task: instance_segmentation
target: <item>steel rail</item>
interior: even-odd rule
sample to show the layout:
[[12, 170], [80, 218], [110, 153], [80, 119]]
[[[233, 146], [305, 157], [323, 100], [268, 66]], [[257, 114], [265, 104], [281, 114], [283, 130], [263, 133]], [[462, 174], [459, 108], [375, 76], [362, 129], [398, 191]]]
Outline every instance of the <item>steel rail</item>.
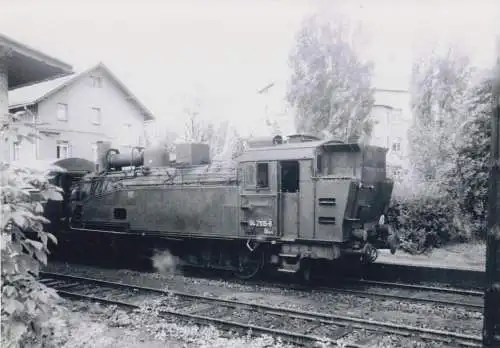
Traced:
[[431, 298], [411, 297], [396, 294], [380, 293], [375, 291], [363, 290], [358, 290], [338, 288], [332, 288], [328, 287], [330, 288], [319, 289], [331, 292], [340, 292], [355, 295], [367, 297], [375, 297], [383, 299], [392, 299], [410, 302], [426, 304], [443, 305], [449, 306], [460, 307], [472, 310], [483, 310], [485, 306], [481, 303], [469, 303]]
[[348, 289], [343, 287], [325, 286], [309, 286], [296, 284], [292, 285], [281, 283], [271, 283], [252, 281], [241, 282], [241, 284], [248, 285], [253, 285], [269, 287], [277, 287], [289, 290], [312, 292], [343, 293], [361, 296], [369, 298], [372, 297], [384, 299], [393, 299], [416, 303], [440, 305], [459, 307], [465, 308], [471, 310], [484, 310], [484, 305], [483, 301], [484, 294], [478, 291], [463, 289], [449, 288], [418, 285], [399, 283], [374, 281], [366, 280], [349, 279], [345, 281], [348, 284], [374, 286], [386, 288], [399, 288], [405, 290], [410, 290], [420, 292], [427, 291], [450, 295], [469, 296], [481, 299], [478, 303], [474, 303], [454, 301], [442, 299], [404, 296], [399, 294], [383, 293], [366, 289]]
[[378, 286], [382, 286], [406, 289], [410, 290], [425, 291], [431, 291], [451, 294], [479, 296], [483, 297], [484, 293], [481, 291], [463, 289], [451, 288], [439, 287], [422, 285], [410, 284], [395, 282], [389, 282], [369, 280], [347, 279], [348, 282], [366, 285]]
[[[351, 317], [314, 312], [309, 312], [268, 305], [251, 303], [242, 301], [230, 300], [170, 290], [165, 290], [107, 281], [98, 279], [46, 272], [40, 272], [40, 275], [52, 279], [69, 280], [86, 283], [90, 283], [115, 288], [136, 289], [164, 295], [174, 296], [198, 300], [230, 307], [251, 309], [292, 318], [314, 321], [319, 323], [374, 331], [378, 331], [405, 336], [418, 335], [418, 337], [447, 343], [453, 343], [468, 347], [481, 347], [481, 337], [439, 330], [423, 328]], [[204, 322], [214, 323], [230, 327], [248, 328], [255, 332], [268, 333], [284, 337], [298, 344], [301, 340], [328, 342], [335, 345], [335, 340], [323, 339], [319, 337], [262, 327], [249, 325], [221, 319], [213, 318], [170, 310], [163, 310], [159, 313], [172, 315]], [[83, 295], [62, 290], [58, 290], [56, 285], [55, 289], [62, 295], [85, 298], [107, 303], [112, 303], [135, 308], [139, 307], [129, 303], [104, 299], [93, 296]], [[349, 347], [355, 348], [362, 347], [352, 343]], [[80, 285], [72, 283], [64, 288]]]

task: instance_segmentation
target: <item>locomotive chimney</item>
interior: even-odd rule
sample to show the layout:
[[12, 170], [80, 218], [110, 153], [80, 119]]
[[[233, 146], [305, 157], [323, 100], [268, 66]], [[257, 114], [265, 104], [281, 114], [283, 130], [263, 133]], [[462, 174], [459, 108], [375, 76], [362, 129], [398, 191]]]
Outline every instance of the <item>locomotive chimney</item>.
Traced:
[[111, 142], [107, 141], [98, 141], [97, 144], [97, 156], [96, 171], [98, 172], [103, 170], [106, 169], [107, 165], [106, 160], [106, 155], [110, 148], [111, 150]]

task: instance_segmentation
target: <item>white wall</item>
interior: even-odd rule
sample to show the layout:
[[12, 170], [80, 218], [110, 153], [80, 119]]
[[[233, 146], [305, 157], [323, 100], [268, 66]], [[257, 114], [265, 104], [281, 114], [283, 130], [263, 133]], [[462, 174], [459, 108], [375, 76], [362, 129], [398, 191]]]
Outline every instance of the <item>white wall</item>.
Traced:
[[[85, 76], [78, 81], [38, 104], [38, 113], [40, 122], [48, 122], [42, 128], [55, 134], [43, 140], [39, 148], [40, 159], [53, 158], [56, 154], [56, 141], [68, 141], [71, 147], [71, 156], [85, 158], [89, 160], [94, 160], [92, 146], [99, 140], [112, 140], [113, 147], [120, 148], [142, 145], [144, 130], [144, 119], [140, 109], [133, 104], [103, 70], [98, 70], [90, 76], [102, 76], [102, 88], [93, 87], [92, 80], [89, 76]], [[57, 120], [57, 103], [63, 103], [68, 105], [67, 121]], [[92, 108], [101, 108], [101, 124], [93, 124], [93, 113]]]
[[410, 96], [408, 92], [404, 91], [377, 90], [375, 94], [375, 105], [372, 110], [371, 116], [375, 123], [370, 142], [371, 144], [388, 148], [387, 159], [388, 166], [400, 167], [404, 170], [409, 168], [408, 154], [409, 150], [408, 135], [408, 131], [411, 125], [411, 111]]

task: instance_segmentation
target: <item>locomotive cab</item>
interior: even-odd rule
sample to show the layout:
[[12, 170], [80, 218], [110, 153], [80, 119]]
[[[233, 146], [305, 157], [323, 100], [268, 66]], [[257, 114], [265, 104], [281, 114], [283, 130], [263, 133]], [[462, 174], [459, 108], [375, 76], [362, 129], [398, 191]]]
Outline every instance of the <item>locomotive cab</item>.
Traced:
[[377, 249], [394, 248], [389, 242], [389, 229], [385, 224], [385, 216], [394, 184], [386, 178], [386, 149], [372, 146], [364, 146], [356, 143], [348, 144], [330, 140], [309, 140], [305, 142], [292, 142], [271, 146], [260, 146], [248, 149], [239, 159], [240, 181], [240, 202], [242, 234], [260, 241], [270, 241], [280, 245], [279, 252], [274, 256], [275, 262], [282, 263], [282, 270], [293, 272], [298, 270], [288, 267], [289, 261], [309, 258], [335, 260], [346, 254], [360, 255], [365, 260], [372, 262], [377, 258]]

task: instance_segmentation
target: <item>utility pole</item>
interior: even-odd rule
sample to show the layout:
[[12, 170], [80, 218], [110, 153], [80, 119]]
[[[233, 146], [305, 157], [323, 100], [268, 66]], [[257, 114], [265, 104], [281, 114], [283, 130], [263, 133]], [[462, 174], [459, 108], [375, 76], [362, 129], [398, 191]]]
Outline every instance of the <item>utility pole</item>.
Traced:
[[257, 93], [261, 95], [265, 95], [266, 97], [264, 111], [266, 125], [271, 126], [271, 123], [269, 119], [269, 107], [268, 102], [269, 104], [268, 96], [268, 92], [274, 85], [275, 87], [275, 82], [271, 82], [262, 88], [257, 91]]
[[500, 347], [500, 219], [498, 215], [500, 212], [500, 189], [499, 185], [500, 181], [500, 35], [497, 39], [497, 56], [496, 67], [493, 78], [494, 83], [493, 90], [492, 121], [491, 149], [489, 185], [488, 220], [487, 242], [486, 255], [486, 268], [485, 272], [486, 278], [484, 301], [483, 336], [483, 345], [486, 347]]
[[[9, 123], [10, 121], [8, 111], [8, 58], [9, 52], [6, 47], [0, 46], [0, 126], [5, 122]], [[0, 146], [1, 150], [0, 159], [2, 161], [10, 162], [10, 153], [12, 145], [9, 135], [8, 127], [7, 130], [3, 130], [2, 134], [0, 134]]]

